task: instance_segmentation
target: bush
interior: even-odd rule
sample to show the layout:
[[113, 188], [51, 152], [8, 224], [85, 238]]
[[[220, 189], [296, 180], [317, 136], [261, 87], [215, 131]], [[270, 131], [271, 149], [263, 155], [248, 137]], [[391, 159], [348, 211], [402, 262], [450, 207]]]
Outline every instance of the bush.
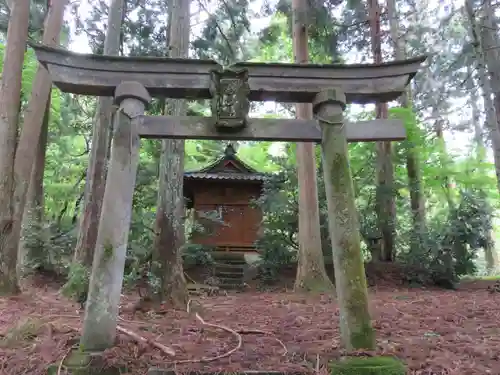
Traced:
[[[296, 251], [291, 251], [284, 246], [280, 246], [277, 242], [274, 247], [266, 244], [266, 240], [258, 242], [259, 249], [264, 249], [259, 252], [261, 257], [256, 264], [258, 268], [258, 275], [260, 280], [266, 284], [271, 284], [279, 279], [279, 274], [282, 267], [291, 264], [296, 258]], [[269, 240], [269, 237], [265, 238]]]
[[58, 275], [67, 276], [73, 255], [74, 249], [76, 244], [75, 227], [69, 220], [64, 220], [60, 222], [45, 222], [41, 223], [35, 222], [31, 222], [27, 224], [23, 224], [22, 238], [27, 252], [27, 257], [25, 266], [27, 273], [38, 270], [53, 272]]
[[[298, 182], [295, 163], [288, 157], [273, 157], [272, 162], [280, 167], [279, 173], [271, 175], [265, 181], [262, 195], [253, 204], [260, 208], [264, 214], [262, 225], [263, 234], [256, 244], [256, 248], [260, 250], [261, 259], [258, 264], [260, 277], [265, 283], [272, 283], [278, 279], [279, 270], [295, 261], [299, 247], [297, 240], [298, 230]], [[320, 231], [323, 254], [331, 257], [331, 248], [328, 227], [327, 209], [325, 193], [321, 169], [321, 162], [318, 174], [318, 185], [320, 220]]]
[[419, 246], [414, 248], [406, 254], [402, 254], [401, 259], [408, 265], [412, 266], [414, 272], [407, 274], [407, 281], [414, 284], [427, 285], [434, 285], [446, 288], [454, 288], [462, 275], [475, 274], [476, 270], [475, 259], [479, 250], [491, 245], [492, 215], [491, 207], [481, 191], [467, 190], [461, 190], [459, 203], [455, 207], [451, 207], [444, 217], [439, 216], [433, 221], [429, 222], [426, 234], [419, 236]]
[[214, 260], [212, 255], [213, 247], [211, 246], [203, 245], [192, 243], [187, 243], [184, 247], [182, 253], [183, 258], [184, 266], [205, 265], [210, 265], [214, 263]]
[[78, 263], [72, 263], [69, 268], [69, 272], [67, 281], [63, 286], [61, 291], [63, 295], [67, 297], [78, 301], [82, 301], [86, 300], [89, 285], [90, 275], [90, 270], [86, 267]]

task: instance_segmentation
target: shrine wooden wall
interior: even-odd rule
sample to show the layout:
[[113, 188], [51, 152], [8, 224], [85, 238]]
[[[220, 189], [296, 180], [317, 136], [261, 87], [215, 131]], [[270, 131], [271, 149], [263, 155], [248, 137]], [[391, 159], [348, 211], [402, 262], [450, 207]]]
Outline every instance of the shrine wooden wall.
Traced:
[[[199, 181], [190, 184], [194, 208], [197, 213], [197, 219], [204, 225], [209, 227], [210, 233], [204, 233], [195, 235], [192, 241], [202, 244], [220, 247], [220, 250], [243, 251], [252, 251], [259, 234], [260, 224], [262, 217], [261, 210], [250, 205], [251, 200], [259, 197], [261, 193], [261, 185], [239, 182], [212, 182]], [[216, 210], [220, 213], [225, 225], [221, 225], [212, 221], [203, 219], [203, 212]]]

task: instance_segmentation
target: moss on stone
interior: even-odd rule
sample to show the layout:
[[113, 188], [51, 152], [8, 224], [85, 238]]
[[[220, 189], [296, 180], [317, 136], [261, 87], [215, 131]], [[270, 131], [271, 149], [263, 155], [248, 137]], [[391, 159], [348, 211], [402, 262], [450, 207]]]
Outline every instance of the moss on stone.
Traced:
[[361, 320], [359, 323], [358, 330], [351, 332], [350, 339], [353, 348], [360, 349], [372, 349], [374, 346], [376, 341], [375, 336], [375, 332], [372, 326], [370, 321], [365, 321]]
[[57, 375], [59, 367], [59, 365], [57, 364], [52, 364], [47, 367], [47, 371], [46, 374], [49, 375]]
[[406, 375], [406, 368], [403, 362], [394, 357], [381, 356], [379, 357], [355, 357], [345, 358], [334, 362], [330, 362], [329, 367], [329, 371], [331, 375]]
[[[375, 345], [375, 334], [372, 328], [368, 305], [368, 296], [366, 279], [361, 250], [361, 241], [359, 233], [359, 225], [355, 203], [355, 196], [349, 162], [345, 127], [321, 122], [323, 139], [322, 146], [324, 180], [328, 206], [329, 228], [332, 244], [332, 251], [341, 321], [340, 327], [342, 336], [342, 343], [347, 350], [360, 349], [373, 349]], [[325, 117], [329, 122], [333, 118], [336, 122], [341, 113], [335, 113], [338, 109], [326, 107], [320, 115]]]
[[91, 364], [92, 360], [92, 356], [88, 353], [87, 353], [80, 349], [75, 349], [65, 358], [64, 362], [64, 366], [73, 369], [86, 368]]
[[[103, 366], [101, 353], [92, 353], [86, 352], [80, 348], [79, 348], [72, 351], [65, 359], [63, 363], [63, 366], [68, 373], [74, 375], [120, 375], [120, 369], [113, 367], [111, 368]], [[54, 366], [58, 370], [59, 364], [55, 364], [49, 367], [49, 373], [54, 370]]]

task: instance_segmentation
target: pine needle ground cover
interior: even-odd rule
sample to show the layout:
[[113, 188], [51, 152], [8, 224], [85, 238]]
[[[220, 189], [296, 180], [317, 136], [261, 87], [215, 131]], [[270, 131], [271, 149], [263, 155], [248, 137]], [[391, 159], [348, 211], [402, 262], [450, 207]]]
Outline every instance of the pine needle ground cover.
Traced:
[[[108, 363], [135, 375], [146, 374], [150, 367], [170, 368], [180, 372], [195, 371], [211, 372], [222, 371], [260, 370], [328, 374], [331, 361], [338, 361], [346, 354], [340, 349], [338, 322], [338, 309], [334, 298], [323, 296], [311, 297], [282, 292], [266, 293], [248, 292], [225, 296], [198, 298], [196, 302], [203, 307], [200, 313], [206, 322], [228, 328], [241, 336], [242, 345], [229, 356], [222, 356], [238, 346], [238, 337], [226, 330], [203, 326], [193, 315], [183, 311], [159, 310], [154, 313], [131, 312], [129, 308], [137, 298], [133, 296], [124, 296], [122, 312], [118, 323], [123, 328], [150, 341], [141, 343], [122, 333], [118, 333], [118, 346], [106, 353], [105, 357]], [[391, 288], [385, 287], [371, 289], [371, 307], [374, 325], [377, 330], [378, 347], [376, 353], [349, 353], [358, 356], [384, 355], [397, 357], [407, 364], [408, 374], [478, 375], [497, 374], [500, 368], [500, 293], [489, 293], [483, 288], [462, 288], [457, 291]], [[44, 285], [33, 286], [19, 298], [0, 299], [0, 374], [46, 374], [50, 365], [57, 366], [78, 340], [82, 317], [77, 305], [63, 298], [55, 287]], [[154, 342], [173, 347], [177, 353], [175, 359], [166, 356], [150, 342]]]

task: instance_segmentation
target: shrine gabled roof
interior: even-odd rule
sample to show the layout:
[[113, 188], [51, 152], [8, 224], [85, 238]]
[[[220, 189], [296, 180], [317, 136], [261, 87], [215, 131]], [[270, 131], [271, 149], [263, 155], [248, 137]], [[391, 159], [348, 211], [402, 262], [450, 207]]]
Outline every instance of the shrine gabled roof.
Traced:
[[260, 173], [237, 157], [236, 152], [232, 144], [228, 144], [226, 148], [223, 156], [217, 159], [211, 164], [196, 171], [184, 172], [184, 179], [195, 180], [212, 180], [253, 181], [260, 182], [264, 181], [266, 177], [266, 173]]

